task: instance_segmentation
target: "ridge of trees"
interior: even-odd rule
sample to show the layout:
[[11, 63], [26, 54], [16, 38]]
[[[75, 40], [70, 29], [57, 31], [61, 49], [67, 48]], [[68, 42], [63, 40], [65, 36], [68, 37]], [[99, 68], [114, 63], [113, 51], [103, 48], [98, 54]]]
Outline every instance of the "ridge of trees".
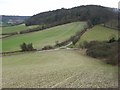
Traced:
[[25, 26], [36, 25], [47, 25], [52, 23], [53, 24], [62, 24], [71, 22], [76, 21], [92, 21], [90, 22], [94, 25], [102, 23], [105, 23], [112, 19], [118, 19], [118, 12], [115, 12], [113, 8], [103, 7], [104, 6], [91, 5], [87, 5], [85, 6], [80, 6], [69, 9], [65, 9], [65, 8], [55, 10], [41, 13], [34, 15], [27, 20], [26, 20], [25, 24], [27, 25]]

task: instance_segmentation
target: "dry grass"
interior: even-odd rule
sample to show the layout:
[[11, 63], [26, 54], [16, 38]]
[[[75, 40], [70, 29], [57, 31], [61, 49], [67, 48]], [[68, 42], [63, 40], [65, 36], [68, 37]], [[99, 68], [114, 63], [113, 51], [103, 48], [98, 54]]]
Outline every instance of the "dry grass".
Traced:
[[9, 56], [3, 57], [3, 87], [6, 88], [56, 88], [54, 87], [61, 88], [114, 88], [118, 86], [118, 74], [117, 76], [118, 71], [116, 66], [108, 65], [101, 61], [97, 59], [92, 58], [80, 53], [80, 51], [68, 50], [60, 50], [60, 51], [40, 52], [24, 54]]

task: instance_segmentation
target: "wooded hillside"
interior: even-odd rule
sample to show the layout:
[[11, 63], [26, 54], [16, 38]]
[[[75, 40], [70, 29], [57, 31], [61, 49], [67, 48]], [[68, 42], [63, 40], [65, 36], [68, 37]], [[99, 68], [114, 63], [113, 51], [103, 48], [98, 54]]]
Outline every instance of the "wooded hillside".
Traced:
[[61, 24], [62, 24], [75, 21], [92, 21], [90, 22], [94, 25], [101, 23], [106, 22], [112, 19], [116, 19], [117, 21], [118, 17], [117, 19], [118, 13], [118, 11], [116, 11], [112, 8], [105, 7], [101, 6], [93, 5], [89, 5], [85, 6], [81, 6], [68, 9], [66, 9], [64, 8], [51, 11], [41, 13], [34, 15], [26, 21], [26, 25], [28, 26], [30, 25], [34, 25], [38, 24], [45, 25], [51, 24], [51, 23], [56, 25]]

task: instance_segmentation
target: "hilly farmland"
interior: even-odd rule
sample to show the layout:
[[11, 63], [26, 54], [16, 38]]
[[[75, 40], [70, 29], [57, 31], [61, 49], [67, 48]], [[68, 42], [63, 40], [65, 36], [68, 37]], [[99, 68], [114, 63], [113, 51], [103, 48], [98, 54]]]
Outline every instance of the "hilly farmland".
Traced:
[[[22, 23], [23, 24], [2, 27], [1, 31], [1, 36], [0, 40], [2, 44], [1, 54], [2, 58], [2, 71], [0, 74], [2, 77], [2, 82], [0, 85], [3, 88], [118, 88], [118, 66], [120, 65], [118, 57], [120, 54], [118, 51], [118, 47], [120, 46], [119, 28], [118, 24], [114, 24], [114, 29], [111, 25], [112, 21], [116, 22], [116, 18], [117, 14], [113, 10], [112, 8], [94, 5], [89, 5], [85, 6], [76, 7], [69, 9], [64, 9], [64, 8], [56, 10], [40, 13], [34, 15], [30, 17]], [[108, 28], [108, 23], [110, 24]]]

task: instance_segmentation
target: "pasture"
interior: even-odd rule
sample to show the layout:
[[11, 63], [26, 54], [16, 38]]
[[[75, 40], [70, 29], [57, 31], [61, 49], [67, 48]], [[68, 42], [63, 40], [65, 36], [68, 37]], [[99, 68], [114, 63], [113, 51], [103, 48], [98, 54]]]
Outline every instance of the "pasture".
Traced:
[[8, 56], [3, 57], [3, 68], [2, 72], [3, 76], [2, 78], [3, 84], [3, 88], [57, 88], [55, 87], [60, 88], [114, 88], [118, 87], [118, 70], [117, 66], [114, 66], [106, 64], [100, 60], [89, 57], [84, 54], [83, 53], [82, 55], [80, 50], [59, 50], [57, 51], [53, 51], [28, 53], [16, 55]]
[[[113, 66], [105, 63], [104, 60], [98, 59], [93, 58], [86, 55], [85, 53], [78, 49], [76, 50], [71, 49], [67, 50], [66, 49], [62, 50], [56, 50], [40, 52], [40, 51], [36, 52], [20, 53], [17, 55], [3, 56], [2, 59], [2, 84], [3, 88], [117, 88], [118, 86], [118, 68], [117, 66]], [[19, 50], [20, 48], [20, 44], [24, 43], [22, 42], [29, 43], [33, 43], [34, 48], [40, 48], [46, 45], [54, 45], [56, 40], [60, 42], [65, 40], [69, 38], [73, 35], [78, 31], [82, 30], [85, 26], [87, 22], [74, 22], [72, 23], [66, 24], [47, 29], [43, 31], [41, 31], [25, 34], [12, 36], [8, 38], [4, 38], [2, 42], [3, 47], [3, 51], [10, 51]], [[98, 25], [88, 31], [83, 35], [78, 43], [82, 43], [83, 41], [100, 40], [98, 41], [108, 40], [111, 36], [115, 35], [117, 37], [119, 37], [115, 34], [119, 33], [113, 29], [109, 29]]]
[[65, 40], [69, 38], [73, 35], [78, 31], [82, 30], [86, 24], [86, 22], [75, 22], [71, 23], [58, 26], [52, 28], [46, 29], [42, 31], [30, 33], [26, 34], [18, 35], [3, 39], [3, 51], [10, 51], [19, 50], [20, 48], [20, 46], [23, 42], [28, 43], [33, 43], [33, 46], [36, 48], [40, 48], [46, 45], [54, 45], [55, 43], [55, 41], [59, 41], [60, 42]]
[[114, 29], [107, 28], [100, 25], [96, 25], [98, 26], [95, 26], [84, 34], [81, 38], [77, 44], [77, 46], [80, 42], [81, 44], [85, 41], [90, 42], [91, 41], [95, 41], [93, 40], [98, 41], [103, 41], [108, 40], [112, 37], [115, 37], [117, 40], [118, 36], [118, 31]]

